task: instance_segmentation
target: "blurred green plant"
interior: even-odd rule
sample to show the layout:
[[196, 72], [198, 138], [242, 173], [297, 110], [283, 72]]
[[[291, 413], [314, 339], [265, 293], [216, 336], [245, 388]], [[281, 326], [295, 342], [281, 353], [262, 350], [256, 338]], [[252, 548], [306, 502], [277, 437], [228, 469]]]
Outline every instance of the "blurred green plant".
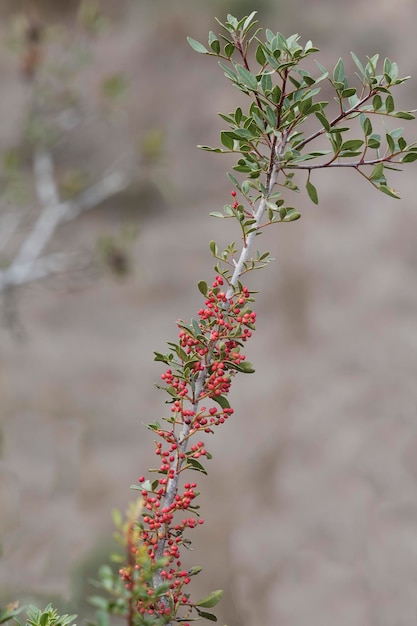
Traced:
[[98, 242], [98, 250], [100, 258], [106, 267], [115, 275], [121, 277], [126, 276], [132, 269], [132, 249], [137, 237], [138, 230], [136, 226], [125, 224], [118, 235], [114, 235], [100, 236]]
[[[57, 610], [52, 607], [52, 604], [49, 604], [42, 610], [33, 605], [29, 605], [26, 609], [26, 622], [25, 626], [70, 626], [75, 620], [78, 615], [67, 615], [69, 614], [59, 615]], [[7, 605], [4, 608], [0, 607], [0, 624], [13, 620], [18, 626], [22, 626], [21, 621], [17, 617], [21, 612], [25, 610], [25, 607], [19, 607], [19, 602], [14, 602]]]

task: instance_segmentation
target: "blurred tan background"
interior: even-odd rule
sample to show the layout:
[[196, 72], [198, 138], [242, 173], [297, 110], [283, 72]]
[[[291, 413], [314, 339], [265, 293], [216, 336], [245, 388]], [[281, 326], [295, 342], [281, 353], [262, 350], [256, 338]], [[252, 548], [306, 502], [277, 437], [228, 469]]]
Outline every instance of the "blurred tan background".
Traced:
[[[81, 77], [85, 98], [94, 101], [96, 85], [103, 74], [123, 70], [131, 84], [122, 108], [125, 123], [99, 123], [55, 151], [58, 164], [81, 162], [98, 169], [119, 157], [129, 140], [141, 151], [151, 130], [163, 138], [162, 162], [147, 170], [138, 156], [130, 188], [58, 230], [54, 245], [85, 254], [103, 234], [116, 237], [125, 222], [138, 228], [133, 250], [133, 271], [122, 279], [97, 270], [54, 277], [16, 289], [14, 305], [23, 331], [17, 337], [6, 324], [0, 330], [1, 501], [2, 557], [0, 564], [0, 597], [56, 601], [66, 609], [89, 615], [82, 597], [89, 592], [86, 581], [106, 558], [112, 534], [111, 509], [125, 509], [133, 494], [128, 488], [153, 462], [151, 434], [141, 425], [162, 416], [164, 397], [153, 387], [162, 371], [151, 355], [176, 335], [175, 319], [192, 317], [201, 304], [195, 283], [212, 275], [208, 239], [226, 243], [237, 237], [231, 226], [207, 215], [229, 201], [230, 186], [225, 175], [231, 161], [196, 150], [196, 143], [216, 145], [222, 124], [215, 112], [233, 110], [238, 96], [212, 60], [195, 54], [186, 43], [187, 34], [202, 41], [228, 11], [239, 16], [258, 8], [261, 25], [288, 35], [297, 32], [321, 48], [320, 61], [332, 67], [342, 55], [350, 72], [349, 53], [388, 56], [399, 63], [401, 74], [415, 77], [397, 92], [398, 109], [414, 108], [417, 98], [417, 4], [412, 0], [364, 0], [196, 1], [163, 2], [108, 0], [102, 4], [113, 20], [110, 30], [95, 42], [95, 60]], [[301, 221], [272, 228], [259, 242], [277, 260], [250, 282], [261, 290], [257, 300], [258, 329], [246, 350], [257, 374], [236, 379], [232, 396], [236, 414], [207, 444], [214, 457], [208, 477], [200, 479], [204, 525], [199, 531], [190, 561], [205, 568], [195, 584], [196, 596], [223, 587], [226, 595], [218, 609], [220, 623], [230, 626], [278, 625], [283, 626], [409, 626], [417, 621], [417, 223], [415, 192], [416, 167], [412, 164], [390, 181], [401, 192], [401, 202], [379, 194], [350, 171], [315, 177], [321, 202], [317, 208], [302, 194], [296, 197], [303, 215]], [[20, 144], [27, 105], [27, 89], [16, 58], [4, 47], [0, 53], [0, 152]], [[37, 0], [38, 16], [46, 23], [62, 22], [71, 29], [78, 1]], [[1, 0], [1, 37], [5, 42], [13, 13], [26, 10], [29, 2]], [[417, 123], [406, 123], [406, 138], [417, 138]]]

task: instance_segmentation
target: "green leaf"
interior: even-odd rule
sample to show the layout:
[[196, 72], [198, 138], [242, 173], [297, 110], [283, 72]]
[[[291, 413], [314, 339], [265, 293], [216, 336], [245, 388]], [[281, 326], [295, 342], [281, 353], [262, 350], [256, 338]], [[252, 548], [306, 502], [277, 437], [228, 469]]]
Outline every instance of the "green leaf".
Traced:
[[365, 76], [365, 70], [362, 64], [356, 55], [352, 52], [351, 51], [351, 55], [353, 60], [355, 64], [362, 76]]
[[383, 66], [383, 73], [388, 75], [389, 77], [391, 71], [392, 63], [389, 58], [385, 58]]
[[318, 204], [318, 196], [317, 191], [314, 185], [308, 180], [307, 179], [306, 185], [306, 189], [309, 196], [313, 203]]
[[381, 162], [376, 165], [371, 174], [369, 177], [371, 181], [376, 181], [381, 180], [382, 177], [383, 179], [383, 174], [384, 164]]
[[242, 361], [239, 365], [240, 366], [237, 366], [239, 371], [243, 373], [254, 373], [255, 371], [252, 364], [251, 363], [246, 361]]
[[218, 251], [217, 244], [214, 242], [216, 241], [210, 241], [209, 246], [211, 251], [214, 257], [218, 255]]
[[195, 603], [195, 606], [209, 608], [211, 608], [217, 605], [223, 595], [223, 590], [216, 590], [211, 593], [205, 597]]
[[[301, 215], [296, 209], [292, 208], [286, 208], [284, 217], [281, 217], [282, 221], [287, 222], [291, 222], [300, 219]], [[281, 215], [281, 211], [280, 210], [280, 215]]]
[[272, 79], [269, 73], [265, 73], [267, 74], [262, 74], [261, 79], [261, 86], [264, 93], [268, 93], [272, 91], [273, 87]]
[[400, 199], [400, 197], [393, 188], [388, 187], [386, 184], [382, 184], [377, 188], [381, 191], [387, 195], [396, 199]]
[[386, 135], [386, 140], [391, 153], [393, 153], [395, 150], [395, 142], [391, 135], [388, 132]]
[[367, 143], [370, 148], [375, 150], [379, 149], [380, 145], [380, 135], [376, 134], [372, 134], [368, 139]]
[[333, 81], [337, 83], [345, 84], [346, 78], [344, 67], [343, 59], [341, 58], [340, 57], [334, 69], [333, 74]]
[[375, 111], [381, 108], [382, 106], [382, 99], [380, 95], [378, 94], [377, 94], [373, 97], [372, 104], [372, 105]]
[[201, 611], [197, 609], [199, 617], [200, 617], [207, 620], [217, 622], [217, 618], [214, 614], [203, 611]]
[[236, 73], [227, 65], [223, 62], [219, 60], [219, 65], [223, 70], [226, 77], [230, 80], [234, 82], [238, 81], [238, 77]]
[[223, 409], [226, 408], [230, 408], [230, 404], [226, 397], [221, 395], [213, 397], [213, 400], [219, 404]]
[[46, 626], [46, 625], [49, 621], [49, 614], [48, 612], [44, 612], [41, 616], [39, 622], [40, 626]]
[[398, 142], [399, 149], [402, 151], [404, 151], [407, 145], [407, 144], [406, 140], [402, 137], [399, 137]]
[[256, 91], [258, 86], [257, 80], [255, 76], [245, 68], [243, 66], [237, 65], [237, 71], [240, 79], [243, 84], [251, 90]]
[[389, 94], [386, 99], [385, 101], [385, 105], [387, 113], [389, 113], [393, 112], [395, 108], [394, 104], [394, 100], [391, 94]]
[[266, 62], [266, 58], [264, 53], [263, 48], [261, 44], [259, 44], [256, 51], [255, 58], [256, 56], [256, 60], [261, 66], [265, 65]]
[[413, 162], [417, 160], [417, 152], [410, 152], [406, 154], [401, 160], [402, 163], [409, 163]]
[[217, 153], [224, 153], [227, 152], [219, 148], [214, 148], [209, 146], [203, 145], [197, 145], [197, 148], [202, 150]]
[[218, 39], [212, 31], [210, 31], [209, 34], [208, 42], [210, 46], [210, 47], [215, 54], [219, 54], [220, 52], [220, 43]]
[[355, 95], [356, 95], [356, 88], [345, 88], [341, 93], [341, 97], [344, 98], [349, 98]]
[[355, 151], [360, 149], [364, 143], [364, 141], [363, 140], [359, 140], [351, 139], [353, 140], [348, 140], [342, 144], [341, 149], [343, 151], [349, 150], [351, 151]]
[[315, 115], [322, 125], [326, 131], [330, 131], [331, 126], [327, 118], [323, 112], [318, 111], [314, 113], [316, 114]]
[[257, 22], [253, 22], [253, 20], [258, 11], [253, 11], [247, 16], [242, 25], [241, 28], [243, 32], [246, 32], [249, 26], [253, 27], [256, 23]]
[[378, 147], [379, 149], [381, 145], [381, 141], [373, 136], [369, 138], [368, 145], [372, 150], [378, 150]]
[[230, 135], [230, 131], [221, 131], [220, 136], [221, 142], [227, 149], [232, 150], [233, 150], [234, 146], [234, 140]]
[[209, 52], [205, 46], [197, 41], [190, 37], [187, 37], [187, 40], [191, 47], [197, 52], [201, 54], [209, 54]]
[[276, 84], [272, 91], [271, 96], [272, 101], [274, 104], [278, 104], [281, 98], [281, 92], [282, 94], [280, 87], [277, 85]]
[[368, 136], [372, 134], [372, 126], [371, 122], [369, 118], [362, 115], [361, 116], [361, 125], [364, 132], [365, 136]]
[[187, 460], [187, 468], [188, 466], [190, 470], [191, 469], [201, 472], [205, 475], [207, 475], [207, 472], [204, 467], [200, 462], [195, 459], [188, 457]]
[[225, 45], [224, 49], [224, 53], [229, 59], [232, 55], [235, 49], [235, 45], [233, 43], [229, 42]]
[[398, 112], [395, 112], [394, 116], [398, 118], [409, 120], [415, 119], [415, 115], [414, 115], [410, 112], [396, 111]]
[[191, 322], [193, 330], [194, 330], [195, 336], [199, 335], [201, 332], [201, 330], [198, 321], [194, 319], [192, 319]]
[[207, 283], [203, 280], [202, 280], [198, 282], [198, 286], [197, 284], [199, 290], [202, 295], [206, 296], [208, 291], [208, 287]]

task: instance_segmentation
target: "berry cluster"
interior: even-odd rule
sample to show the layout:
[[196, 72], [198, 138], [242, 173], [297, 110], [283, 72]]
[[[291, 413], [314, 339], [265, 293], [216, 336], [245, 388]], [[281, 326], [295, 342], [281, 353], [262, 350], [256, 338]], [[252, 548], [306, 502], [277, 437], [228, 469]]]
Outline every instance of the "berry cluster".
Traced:
[[206, 473], [201, 461], [212, 458], [203, 441], [193, 443], [189, 440], [198, 433], [213, 433], [213, 427], [223, 423], [233, 412], [226, 397], [230, 389], [233, 376], [240, 371], [252, 371], [241, 350], [245, 341], [251, 336], [257, 316], [248, 305], [252, 300], [247, 288], [239, 285], [232, 298], [228, 298], [224, 289], [225, 278], [219, 273], [205, 293], [204, 305], [198, 312], [199, 319], [188, 325], [179, 321], [179, 342], [169, 344], [171, 352], [161, 357], [169, 366], [161, 377], [170, 398], [170, 415], [162, 419], [170, 425], [165, 430], [159, 423], [149, 426], [161, 440], [155, 442], [155, 452], [160, 461], [159, 466], [154, 470], [160, 477], [152, 482], [141, 476], [138, 481], [142, 487], [143, 511], [137, 538], [146, 555], [147, 561], [157, 568], [157, 576], [149, 580], [144, 575], [143, 557], [137, 558], [137, 541], [130, 546], [130, 565], [119, 571], [127, 590], [141, 589], [140, 594], [135, 598], [137, 611], [144, 616], [153, 616], [168, 622], [178, 614], [178, 608], [183, 606], [185, 620], [193, 606], [183, 588], [191, 582], [190, 573], [182, 568], [180, 548], [190, 544], [184, 532], [201, 524], [194, 501], [198, 494], [196, 490], [197, 484], [188, 482], [180, 490], [179, 483], [180, 475], [189, 468]]

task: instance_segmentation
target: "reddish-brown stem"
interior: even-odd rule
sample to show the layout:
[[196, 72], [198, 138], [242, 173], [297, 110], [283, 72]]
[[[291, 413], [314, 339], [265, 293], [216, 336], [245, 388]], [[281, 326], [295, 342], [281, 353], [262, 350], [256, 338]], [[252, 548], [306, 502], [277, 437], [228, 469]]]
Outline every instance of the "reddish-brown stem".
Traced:
[[[374, 90], [370, 90], [369, 94], [365, 96], [354, 106], [340, 114], [329, 123], [331, 128], [335, 127], [340, 121], [346, 118], [354, 113], [360, 113], [360, 107], [376, 94]], [[303, 148], [309, 143], [313, 140], [322, 135], [328, 131], [323, 127], [317, 131], [316, 131], [295, 146], [295, 149], [299, 151]]]

